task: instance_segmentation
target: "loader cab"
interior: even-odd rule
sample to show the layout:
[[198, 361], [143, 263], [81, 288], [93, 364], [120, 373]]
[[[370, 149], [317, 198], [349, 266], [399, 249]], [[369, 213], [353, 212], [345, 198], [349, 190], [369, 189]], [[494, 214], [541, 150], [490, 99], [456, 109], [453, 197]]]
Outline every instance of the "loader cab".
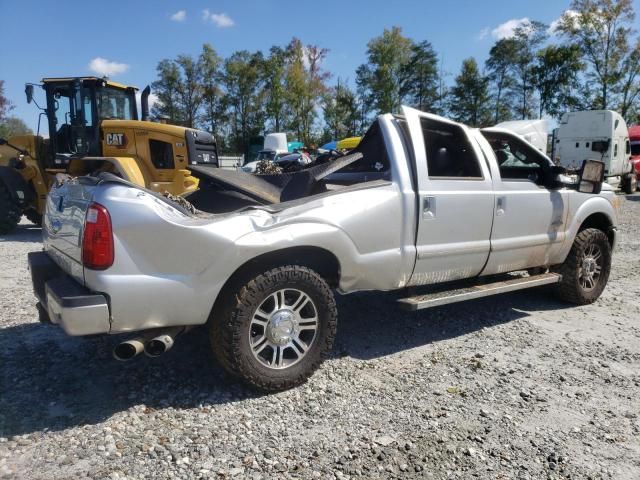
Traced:
[[50, 152], [48, 168], [64, 168], [73, 156], [97, 156], [101, 155], [100, 128], [102, 120], [138, 120], [135, 96], [136, 88], [126, 86], [100, 78], [92, 77], [78, 77], [76, 78], [46, 78], [42, 81], [46, 96], [50, 143]]

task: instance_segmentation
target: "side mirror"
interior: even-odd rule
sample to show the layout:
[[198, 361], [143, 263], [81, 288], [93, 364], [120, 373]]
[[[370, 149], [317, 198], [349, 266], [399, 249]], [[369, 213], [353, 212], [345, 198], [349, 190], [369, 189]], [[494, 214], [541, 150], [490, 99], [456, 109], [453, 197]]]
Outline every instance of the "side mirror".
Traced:
[[578, 176], [578, 192], [587, 193], [599, 194], [604, 180], [604, 171], [605, 167], [604, 162], [597, 160], [584, 160]]
[[554, 165], [550, 167], [550, 173], [554, 178], [558, 175], [564, 174], [568, 172], [567, 171], [565, 167], [558, 165]]
[[564, 184], [563, 179], [559, 176], [566, 173], [567, 171], [565, 167], [557, 165], [551, 165], [549, 169], [544, 172], [545, 186], [550, 189], [562, 188]]
[[32, 103], [33, 99], [33, 95], [34, 89], [33, 85], [29, 84], [28, 83], [25, 87], [25, 89], [26, 99], [28, 104]]

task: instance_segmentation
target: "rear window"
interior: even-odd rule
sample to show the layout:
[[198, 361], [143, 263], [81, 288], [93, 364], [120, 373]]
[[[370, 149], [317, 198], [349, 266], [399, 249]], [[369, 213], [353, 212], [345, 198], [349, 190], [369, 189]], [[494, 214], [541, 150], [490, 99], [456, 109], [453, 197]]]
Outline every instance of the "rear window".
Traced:
[[421, 122], [427, 159], [428, 174], [430, 178], [452, 179], [483, 179], [481, 169], [477, 158], [462, 127], [430, 119], [422, 118]]
[[340, 170], [340, 172], [370, 172], [374, 173], [388, 172], [390, 169], [390, 162], [387, 153], [386, 146], [378, 121], [375, 121], [363, 137], [358, 146], [349, 152], [351, 154], [359, 152], [363, 154], [363, 158]]

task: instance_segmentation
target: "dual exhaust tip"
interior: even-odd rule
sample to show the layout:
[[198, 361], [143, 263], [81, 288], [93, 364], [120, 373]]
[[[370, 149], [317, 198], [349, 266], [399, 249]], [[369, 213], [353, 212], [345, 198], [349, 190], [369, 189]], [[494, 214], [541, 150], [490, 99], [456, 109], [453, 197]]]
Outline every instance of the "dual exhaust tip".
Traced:
[[163, 354], [172, 348], [177, 337], [188, 330], [190, 327], [175, 327], [159, 331], [155, 330], [147, 334], [124, 341], [120, 343], [114, 348], [113, 353], [114, 358], [120, 361], [125, 361], [130, 360], [144, 352], [149, 357], [155, 358]]

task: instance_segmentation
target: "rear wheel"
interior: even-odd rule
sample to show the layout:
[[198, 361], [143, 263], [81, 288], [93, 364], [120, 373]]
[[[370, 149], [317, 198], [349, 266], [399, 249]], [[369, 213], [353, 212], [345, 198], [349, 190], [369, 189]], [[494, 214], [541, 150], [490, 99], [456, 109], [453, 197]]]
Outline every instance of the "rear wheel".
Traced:
[[273, 391], [285, 390], [302, 384], [315, 371], [330, 352], [337, 329], [337, 310], [333, 294], [327, 283], [315, 272], [305, 267], [295, 265], [275, 268], [256, 276], [245, 284], [232, 290], [229, 304], [214, 312], [210, 325], [210, 336], [214, 353], [224, 368], [233, 375], [262, 390]]
[[623, 184], [623, 189], [626, 194], [632, 194], [636, 192], [637, 190], [637, 184], [638, 184], [636, 176], [633, 172], [632, 174], [627, 175], [624, 177]]
[[562, 275], [562, 280], [556, 287], [556, 293], [563, 300], [580, 305], [592, 303], [600, 296], [607, 283], [611, 265], [611, 248], [606, 234], [599, 229], [589, 228], [582, 231], [577, 235], [570, 252], [564, 263], [555, 270]]
[[15, 229], [22, 215], [22, 210], [18, 202], [14, 198], [6, 185], [0, 180], [0, 234], [7, 234]]

